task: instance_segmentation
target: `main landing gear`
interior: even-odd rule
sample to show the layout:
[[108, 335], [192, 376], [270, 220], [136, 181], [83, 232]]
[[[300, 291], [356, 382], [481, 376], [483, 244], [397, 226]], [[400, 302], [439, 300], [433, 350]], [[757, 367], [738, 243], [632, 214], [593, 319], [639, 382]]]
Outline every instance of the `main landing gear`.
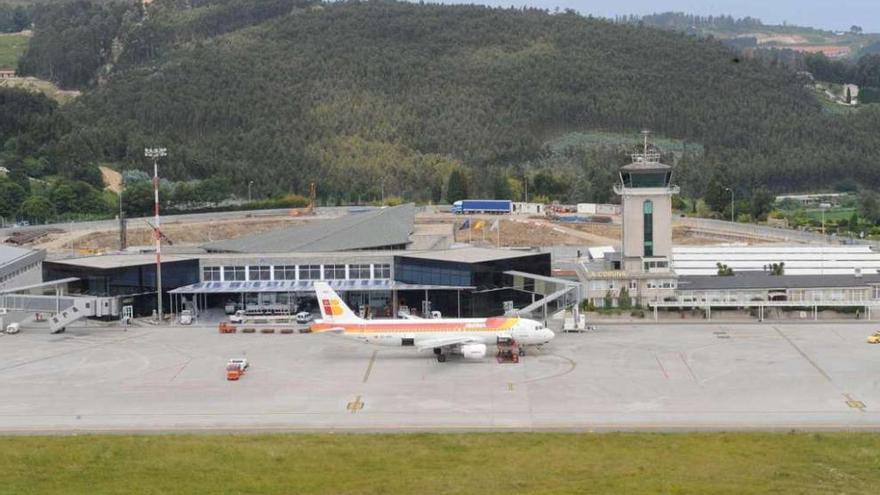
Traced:
[[441, 348], [434, 348], [433, 351], [437, 358], [437, 361], [441, 363], [446, 362], [446, 358], [447, 358], [446, 354], [443, 354]]

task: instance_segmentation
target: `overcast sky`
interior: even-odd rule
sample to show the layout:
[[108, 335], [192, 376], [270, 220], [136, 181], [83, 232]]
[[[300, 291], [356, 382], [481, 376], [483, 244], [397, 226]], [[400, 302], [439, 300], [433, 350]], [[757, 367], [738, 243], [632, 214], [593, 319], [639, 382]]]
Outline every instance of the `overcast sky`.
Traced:
[[880, 32], [880, 0], [730, 0], [441, 0], [440, 3], [473, 3], [497, 6], [520, 6], [527, 5], [552, 10], [556, 7], [573, 9], [582, 13], [605, 17], [630, 14], [645, 14], [674, 11], [705, 15], [729, 14], [739, 18], [749, 16], [759, 18], [766, 24], [782, 24], [783, 22], [832, 30], [847, 30], [853, 25], [859, 25], [867, 32]]

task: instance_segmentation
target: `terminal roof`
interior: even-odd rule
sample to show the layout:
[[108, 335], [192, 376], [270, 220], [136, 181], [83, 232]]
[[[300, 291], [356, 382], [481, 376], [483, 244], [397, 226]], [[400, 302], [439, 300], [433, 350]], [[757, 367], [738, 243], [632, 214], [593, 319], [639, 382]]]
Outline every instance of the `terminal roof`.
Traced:
[[36, 252], [33, 250], [9, 246], [8, 245], [0, 244], [0, 265], [5, 265]]
[[542, 253], [535, 251], [516, 250], [504, 249], [494, 249], [471, 247], [463, 247], [443, 250], [422, 252], [417, 253], [403, 252], [398, 253], [399, 257], [444, 261], [467, 263], [477, 263], [488, 262], [521, 257], [537, 255]]
[[[150, 254], [110, 254], [61, 259], [46, 260], [46, 262], [60, 264], [97, 269], [112, 269], [155, 264], [156, 260], [155, 252]], [[192, 260], [197, 258], [172, 255], [162, 255], [161, 259], [162, 263]]]

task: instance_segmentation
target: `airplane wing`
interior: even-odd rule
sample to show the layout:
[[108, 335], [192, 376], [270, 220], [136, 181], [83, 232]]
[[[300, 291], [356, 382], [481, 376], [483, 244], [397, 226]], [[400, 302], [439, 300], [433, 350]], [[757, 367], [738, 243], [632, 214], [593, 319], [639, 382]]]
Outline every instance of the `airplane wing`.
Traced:
[[332, 328], [323, 329], [317, 330], [311, 330], [312, 333], [325, 333], [333, 335], [340, 335], [344, 333], [345, 329], [341, 327], [334, 327]]
[[473, 337], [466, 336], [452, 337], [448, 337], [419, 341], [418, 340], [417, 347], [418, 351], [424, 351], [429, 349], [447, 347], [475, 342], [474, 341]]

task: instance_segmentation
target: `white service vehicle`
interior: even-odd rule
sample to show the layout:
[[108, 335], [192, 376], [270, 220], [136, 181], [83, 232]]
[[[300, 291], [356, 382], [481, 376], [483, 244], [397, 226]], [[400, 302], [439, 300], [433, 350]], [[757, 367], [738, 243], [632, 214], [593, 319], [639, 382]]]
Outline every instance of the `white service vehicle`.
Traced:
[[296, 322], [302, 324], [308, 323], [308, 322], [312, 321], [313, 317], [311, 313], [304, 311], [296, 314]]
[[17, 323], [12, 323], [7, 326], [6, 329], [6, 333], [9, 334], [16, 334], [20, 332], [20, 324], [16, 322]]
[[179, 316], [179, 323], [182, 325], [191, 325], [193, 322], [193, 314], [191, 310], [182, 310]]
[[238, 366], [240, 369], [245, 370], [249, 368], [249, 361], [245, 358], [233, 358], [228, 360], [227, 366]]

